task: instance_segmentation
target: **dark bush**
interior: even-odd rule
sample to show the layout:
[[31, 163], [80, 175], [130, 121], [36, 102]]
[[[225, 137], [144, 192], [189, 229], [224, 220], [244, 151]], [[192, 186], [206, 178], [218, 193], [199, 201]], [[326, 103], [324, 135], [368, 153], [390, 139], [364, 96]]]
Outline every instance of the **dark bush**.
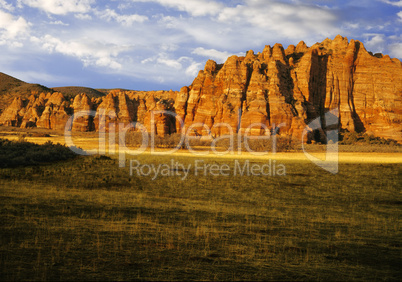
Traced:
[[340, 133], [339, 140], [340, 140], [339, 144], [344, 145], [362, 144], [363, 145], [384, 145], [397, 146], [398, 144], [397, 140], [382, 138], [384, 137], [377, 137], [371, 134], [345, 131]]
[[39, 164], [67, 160], [78, 156], [66, 146], [59, 144], [54, 144], [50, 141], [49, 141], [42, 145], [40, 145], [24, 141], [22, 137], [17, 141], [12, 141], [0, 138], [0, 168], [24, 166], [35, 165]]
[[28, 136], [31, 137], [49, 137], [51, 136], [47, 133], [39, 132], [32, 132], [34, 133], [29, 133]]

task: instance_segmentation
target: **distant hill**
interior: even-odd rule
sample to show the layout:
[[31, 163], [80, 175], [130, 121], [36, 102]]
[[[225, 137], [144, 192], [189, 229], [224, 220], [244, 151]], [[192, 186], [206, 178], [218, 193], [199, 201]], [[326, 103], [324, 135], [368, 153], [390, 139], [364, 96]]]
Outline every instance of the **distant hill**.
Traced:
[[64, 87], [54, 87], [52, 88], [53, 90], [61, 93], [65, 96], [70, 98], [82, 93], [84, 93], [89, 97], [101, 97], [106, 95], [107, 93], [99, 91], [99, 90], [91, 88], [86, 87], [74, 86], [68, 86]]
[[11, 89], [18, 87], [26, 83], [18, 79], [8, 75], [1, 72], [0, 73], [0, 95], [1, 95], [7, 92]]
[[52, 88], [53, 90], [61, 93], [67, 98], [75, 97], [76, 95], [84, 93], [89, 97], [101, 97], [105, 96], [111, 92], [112, 91], [117, 91], [115, 90], [122, 91], [133, 91], [126, 89], [120, 88], [104, 89], [100, 89], [102, 88], [96, 89], [87, 87], [75, 86], [68, 86], [64, 87], [54, 87]]
[[6, 107], [6, 106], [10, 104], [16, 96], [19, 96], [25, 98], [30, 96], [33, 91], [38, 93], [45, 92], [54, 92], [54, 90], [39, 84], [35, 84], [27, 83], [23, 81], [8, 75], [0, 72], [0, 114]]
[[100, 92], [101, 92], [105, 95], [109, 94], [112, 91], [118, 91], [122, 92], [127, 91], [134, 91], [132, 90], [120, 88], [114, 88], [112, 89], [95, 89]]
[[35, 84], [27, 83], [4, 73], [0, 72], [0, 114], [13, 100], [17, 96], [24, 98], [26, 98], [30, 96], [32, 92], [41, 93], [43, 92], [48, 93], [59, 92], [63, 94], [67, 99], [71, 99], [77, 95], [83, 93], [90, 97], [101, 97], [106, 95], [113, 89], [95, 89], [86, 87], [74, 86], [59, 87], [49, 88], [45, 86], [39, 84]]

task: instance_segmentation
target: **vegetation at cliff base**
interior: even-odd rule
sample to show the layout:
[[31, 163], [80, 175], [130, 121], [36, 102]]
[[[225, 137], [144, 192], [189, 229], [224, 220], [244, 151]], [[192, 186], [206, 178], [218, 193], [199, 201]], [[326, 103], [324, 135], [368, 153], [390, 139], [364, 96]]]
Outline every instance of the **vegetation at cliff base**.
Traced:
[[341, 132], [339, 137], [341, 146], [342, 145], [352, 145], [356, 144], [365, 145], [379, 145], [396, 146], [400, 146], [397, 141], [389, 138], [378, 137], [373, 135], [374, 134], [363, 133], [344, 131], [342, 132]]
[[50, 141], [49, 141], [42, 145], [26, 142], [22, 136], [18, 141], [11, 141], [7, 139], [0, 138], [0, 168], [26, 166], [67, 160], [78, 156], [65, 145], [58, 144], [54, 144]]
[[[200, 136], [184, 136], [178, 133], [176, 133], [164, 136], [155, 136], [153, 137], [147, 133], [146, 138], [147, 142], [151, 143], [157, 148], [172, 148], [193, 149], [212, 148], [218, 151], [223, 151], [266, 152], [284, 152], [296, 150], [298, 141], [294, 138], [278, 135], [274, 137], [260, 136], [244, 136], [236, 134], [216, 137], [218, 138], [203, 138]], [[125, 143], [127, 146], [140, 147], [144, 141], [144, 133], [138, 132], [128, 132], [125, 136]], [[116, 144], [120, 141], [118, 136], [116, 139]]]

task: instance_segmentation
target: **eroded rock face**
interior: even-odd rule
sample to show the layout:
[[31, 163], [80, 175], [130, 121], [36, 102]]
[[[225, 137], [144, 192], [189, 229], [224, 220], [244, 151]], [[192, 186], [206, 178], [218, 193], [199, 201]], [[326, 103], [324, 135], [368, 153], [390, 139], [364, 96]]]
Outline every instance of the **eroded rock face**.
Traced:
[[70, 116], [68, 111], [69, 107], [66, 103], [64, 96], [60, 93], [56, 92], [52, 94], [48, 93], [45, 98], [45, 107], [39, 118], [36, 123], [36, 126], [39, 127], [50, 129], [60, 130], [64, 130], [67, 122]]
[[134, 106], [134, 101], [130, 100], [126, 93], [122, 92], [115, 93], [109, 93], [102, 101], [96, 110], [96, 114], [94, 119], [95, 131], [101, 131], [103, 130], [107, 132], [111, 130], [122, 130], [135, 120], [137, 112]]
[[368, 53], [361, 42], [352, 40], [350, 42], [345, 38], [338, 36], [333, 40], [327, 39], [321, 43], [310, 47], [291, 72], [294, 84], [294, 93], [300, 93], [306, 99], [307, 115], [306, 123], [317, 116], [323, 117], [324, 113], [333, 109], [338, 109], [339, 115], [340, 127], [350, 131], [365, 132], [371, 132], [380, 137], [392, 138], [402, 142], [400, 116], [401, 118], [402, 81], [401, 62], [396, 59], [391, 60], [388, 56], [378, 58]]
[[95, 130], [98, 131], [103, 131], [108, 132], [110, 129], [115, 128], [117, 121], [116, 97], [111, 93], [109, 93], [103, 100], [101, 104], [98, 107], [96, 111], [96, 115], [94, 120]]
[[70, 111], [66, 101], [64, 101], [59, 105], [61, 106], [57, 106], [53, 107], [53, 114], [50, 118], [51, 128], [57, 130], [65, 130], [65, 128], [66, 124], [70, 117]]
[[255, 135], [269, 135], [272, 128], [281, 125], [282, 134], [292, 135], [292, 124], [297, 124], [305, 111], [300, 107], [300, 116], [295, 107], [291, 85], [290, 67], [282, 45], [277, 44], [273, 47], [266, 46], [261, 54], [255, 55], [253, 51], [248, 51], [245, 57], [231, 56], [222, 67], [212, 61], [208, 61], [204, 69], [197, 77], [189, 88], [189, 98], [187, 102], [187, 110], [185, 118], [185, 125], [190, 126], [195, 123], [205, 125], [193, 127], [191, 133], [202, 135], [212, 134], [214, 136], [236, 133]]
[[231, 56], [221, 67], [212, 61], [208, 61], [203, 71], [200, 71], [193, 84], [185, 90], [190, 94], [186, 104], [183, 100], [175, 103], [183, 119], [183, 105], [187, 106], [184, 118], [186, 127], [196, 124], [188, 134], [203, 135], [220, 135], [232, 132], [255, 135], [265, 134], [274, 131], [300, 139], [304, 130], [310, 122], [317, 118], [321, 118], [321, 128], [317, 138], [325, 141], [325, 129], [334, 126], [325, 120], [325, 113], [330, 111], [339, 113], [339, 128], [360, 132], [370, 132], [377, 136], [395, 139], [402, 142], [401, 108], [402, 94], [402, 73], [401, 62], [397, 59], [391, 59], [387, 56], [379, 58], [368, 53], [361, 42], [338, 36], [333, 40], [327, 39], [308, 48], [303, 41], [295, 46], [289, 46], [285, 51], [279, 43], [272, 47], [266, 46], [261, 54], [256, 55], [250, 50], [245, 57]]
[[[269, 135], [273, 132], [301, 139], [303, 132], [314, 119], [321, 118], [315, 134], [308, 135], [324, 141], [326, 129], [341, 128], [351, 131], [368, 132], [377, 136], [395, 139], [402, 143], [402, 66], [400, 60], [378, 55], [374, 56], [366, 50], [361, 42], [338, 36], [334, 40], [328, 39], [309, 47], [302, 41], [295, 46], [290, 44], [285, 51], [282, 45], [266, 46], [262, 52], [257, 54], [250, 50], [245, 57], [231, 56], [221, 65], [209, 60], [190, 86], [182, 88], [179, 92], [171, 91], [112, 91], [106, 97], [89, 99], [86, 95], [77, 95], [72, 103], [65, 100], [61, 93], [42, 93], [38, 96], [34, 95], [27, 100], [16, 98], [0, 117], [0, 124], [25, 127], [36, 126], [61, 130], [72, 113], [89, 112], [74, 120], [72, 131], [110, 130], [119, 126], [124, 128], [133, 122], [141, 124], [146, 131], [162, 135], [185, 131], [188, 135], [203, 136], [218, 136], [234, 133], [253, 135]], [[334, 118], [325, 120], [328, 110], [339, 116], [339, 124], [332, 125]], [[89, 114], [91, 110], [96, 111], [96, 116]]]
[[21, 121], [24, 114], [25, 113], [20, 111], [24, 108], [24, 103], [20, 97], [16, 97], [10, 105], [10, 106], [6, 108], [0, 117], [0, 124], [3, 124], [7, 126], [19, 126]]
[[74, 113], [75, 117], [72, 125], [72, 131], [78, 131], [83, 132], [90, 131], [94, 129], [93, 119], [93, 115], [91, 115], [92, 105], [92, 103], [87, 96], [88, 95], [82, 94], [78, 94], [74, 99], [73, 105]]
[[176, 132], [176, 120], [174, 116], [174, 110], [171, 103], [170, 104], [168, 100], [156, 98], [153, 94], [145, 100], [141, 100], [140, 105], [138, 109], [138, 122], [145, 127], [146, 131], [162, 136]]

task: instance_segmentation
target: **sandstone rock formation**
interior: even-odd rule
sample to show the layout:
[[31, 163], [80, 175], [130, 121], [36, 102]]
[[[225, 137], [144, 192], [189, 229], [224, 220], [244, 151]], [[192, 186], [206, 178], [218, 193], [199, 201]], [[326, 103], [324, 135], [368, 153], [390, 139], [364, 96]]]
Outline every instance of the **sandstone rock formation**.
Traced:
[[88, 95], [82, 94], [78, 94], [74, 99], [73, 103], [74, 115], [76, 115], [73, 121], [72, 128], [73, 131], [79, 131], [84, 132], [93, 130], [94, 126], [93, 125], [93, 117], [91, 114], [92, 107], [92, 103], [87, 96]]
[[[43, 93], [24, 99], [16, 98], [0, 116], [0, 124], [25, 127], [35, 126], [56, 129], [64, 129], [64, 124], [73, 113], [78, 116], [72, 126], [72, 131], [108, 131], [120, 125], [124, 127], [133, 122], [137, 122], [137, 131], [141, 126], [149, 132], [163, 135], [179, 132], [197, 136], [219, 136], [232, 133], [255, 135], [266, 135], [277, 133], [300, 139], [305, 129], [310, 127], [313, 131], [309, 138], [326, 141], [326, 129], [340, 128], [360, 132], [368, 132], [380, 137], [391, 138], [402, 142], [402, 66], [400, 60], [377, 54], [375, 56], [366, 50], [361, 42], [348, 39], [338, 35], [334, 40], [328, 39], [309, 47], [302, 41], [295, 46], [291, 45], [284, 49], [282, 45], [266, 46], [262, 52], [257, 54], [250, 50], [245, 57], [231, 56], [223, 65], [209, 60], [190, 86], [181, 88], [180, 92], [170, 91], [130, 91], [116, 90], [103, 97], [90, 99], [84, 94], [77, 95], [72, 102], [66, 100], [61, 93]], [[313, 129], [310, 124], [315, 119], [318, 125]], [[326, 119], [330, 110], [335, 118]], [[338, 117], [339, 123], [333, 124]]]
[[6, 108], [0, 117], [0, 124], [3, 124], [9, 126], [19, 126], [21, 121], [24, 114], [24, 112], [20, 112], [24, 107], [24, 103], [20, 97], [16, 97], [9, 107]]
[[69, 106], [66, 102], [64, 96], [60, 93], [56, 92], [52, 94], [47, 93], [44, 99], [42, 94], [38, 99], [40, 100], [42, 99], [46, 102], [45, 107], [40, 117], [36, 122], [36, 126], [49, 129], [64, 130], [66, 124], [68, 120], [70, 115]]
[[94, 123], [96, 131], [105, 131], [116, 130], [119, 126], [124, 127], [134, 121], [135, 112], [134, 107], [133, 101], [130, 100], [125, 93], [121, 92], [116, 93], [110, 93], [104, 98], [102, 102], [97, 108]]
[[[339, 114], [339, 127], [352, 131], [362, 132], [367, 131], [381, 137], [392, 138], [402, 142], [401, 108], [402, 96], [402, 71], [401, 62], [397, 59], [391, 59], [387, 56], [379, 58], [368, 53], [361, 42], [337, 36], [334, 40], [327, 39], [308, 48], [303, 41], [296, 46], [289, 46], [285, 51], [280, 44], [265, 47], [262, 53], [256, 55], [250, 50], [245, 57], [232, 56], [221, 66], [209, 61], [188, 89], [187, 111], [184, 118], [186, 127], [195, 123], [206, 125], [214, 135], [228, 134], [228, 127], [212, 127], [220, 123], [228, 124], [234, 132], [261, 135], [268, 130], [300, 138], [304, 129], [313, 119], [320, 118], [322, 128], [316, 138], [325, 140], [325, 130], [327, 126], [324, 113], [335, 109]], [[194, 129], [201, 135], [208, 134], [201, 125]], [[183, 101], [179, 104], [184, 105]]]

